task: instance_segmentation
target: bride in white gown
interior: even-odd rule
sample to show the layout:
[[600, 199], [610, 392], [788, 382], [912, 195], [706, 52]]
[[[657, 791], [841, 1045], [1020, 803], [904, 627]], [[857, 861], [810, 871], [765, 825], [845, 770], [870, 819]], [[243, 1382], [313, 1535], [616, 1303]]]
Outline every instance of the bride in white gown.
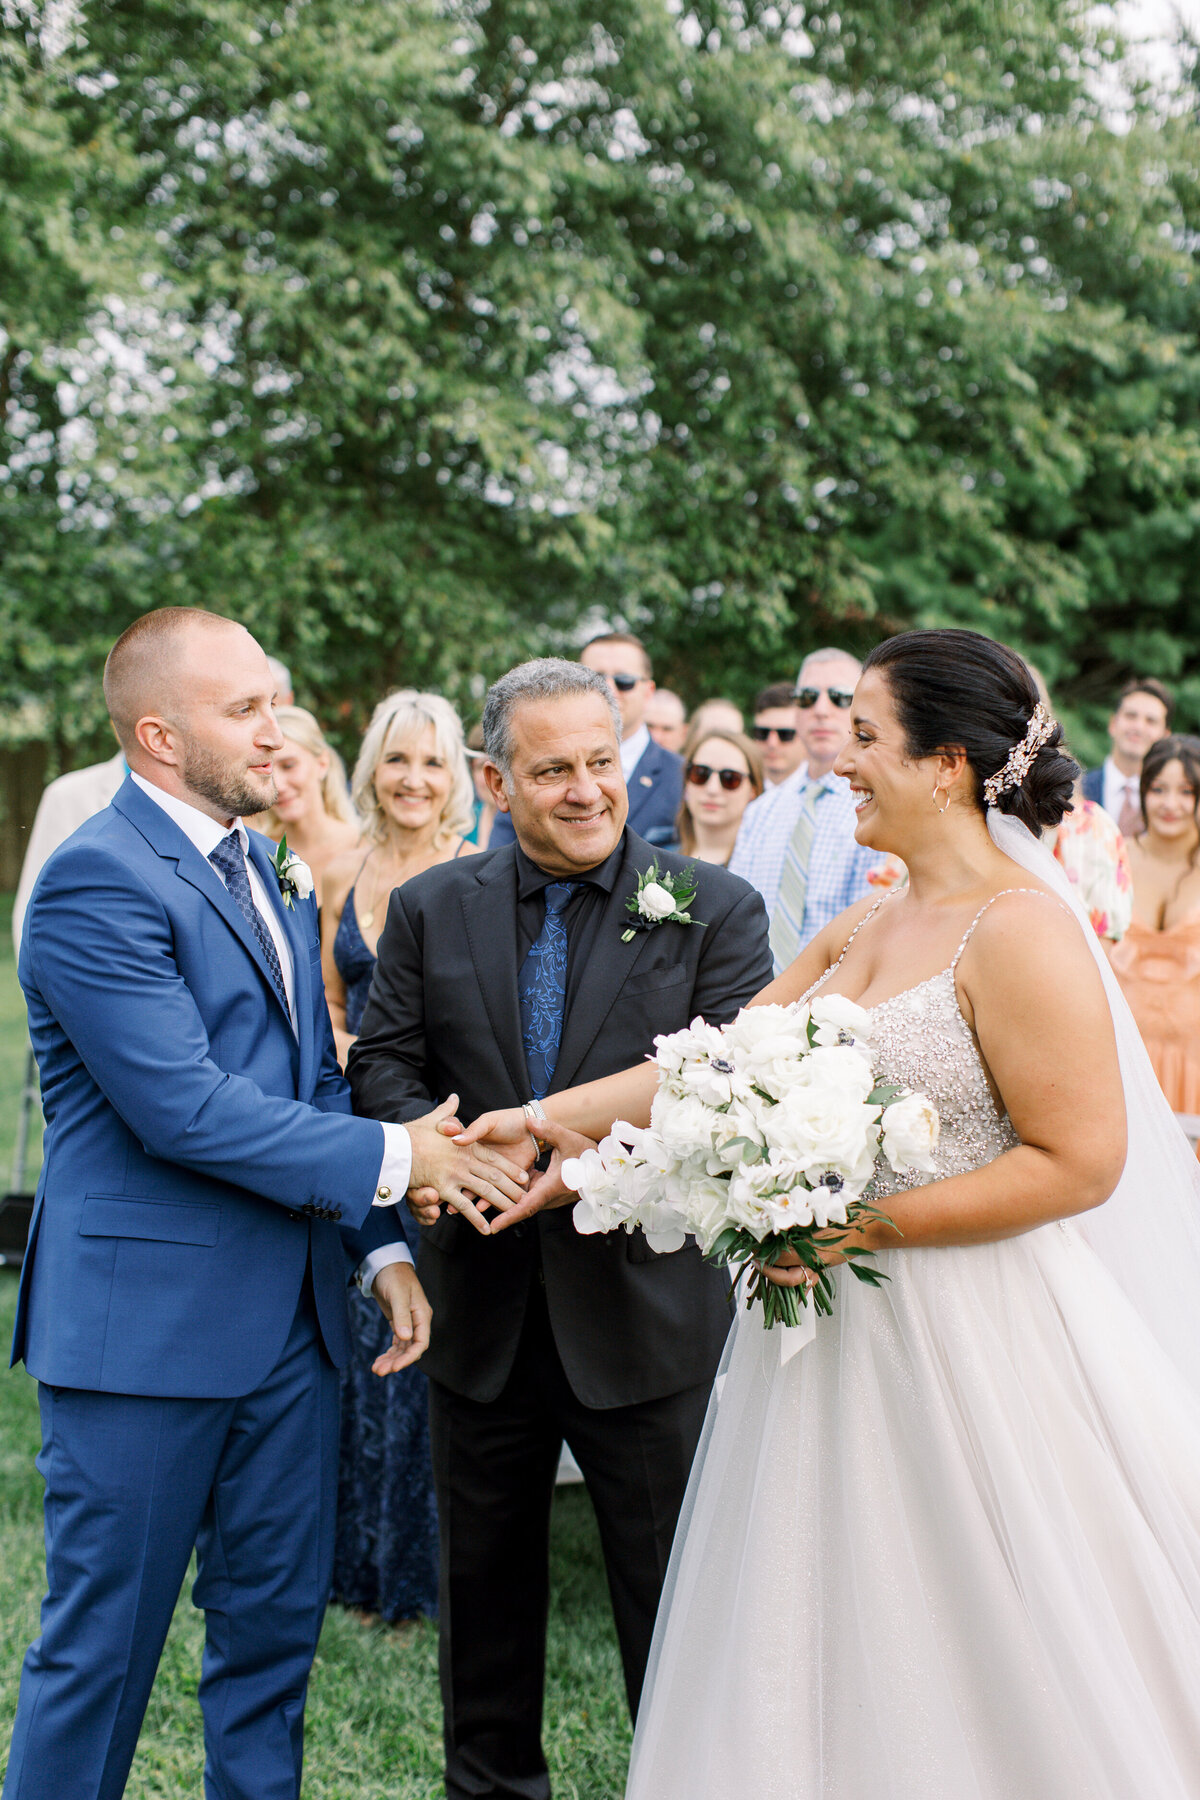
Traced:
[[[738, 1316], [681, 1517], [636, 1730], [626, 1800], [1195, 1800], [1200, 1794], [1200, 1204], [1196, 1163], [1156, 1085], [1132, 1023], [1079, 907], [1031, 830], [1056, 823], [1069, 799], [1072, 771], [1020, 658], [972, 632], [915, 632], [888, 641], [869, 657], [854, 700], [852, 738], [838, 766], [860, 792], [858, 840], [904, 858], [910, 887], [836, 920], [760, 998], [791, 1002], [818, 986], [868, 1007], [884, 1079], [929, 1091], [942, 1115], [937, 1174], [880, 1202], [903, 1233], [871, 1227], [887, 1283], [876, 1289], [842, 1278], [833, 1315], [787, 1365], [756, 1311]], [[614, 1116], [646, 1116], [650, 1078], [642, 1070], [546, 1102], [554, 1120], [593, 1135]]]

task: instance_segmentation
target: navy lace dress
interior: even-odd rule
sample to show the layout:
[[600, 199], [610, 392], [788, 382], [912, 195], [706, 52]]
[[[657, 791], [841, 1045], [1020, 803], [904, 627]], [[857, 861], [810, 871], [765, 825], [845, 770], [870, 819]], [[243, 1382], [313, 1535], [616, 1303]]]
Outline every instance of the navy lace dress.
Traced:
[[[333, 1584], [334, 1601], [377, 1614], [391, 1623], [436, 1613], [438, 1557], [437, 1521], [430, 1461], [426, 1376], [416, 1366], [382, 1379], [371, 1374], [371, 1362], [390, 1345], [391, 1332], [376, 1303], [353, 1288], [349, 1297], [353, 1353], [343, 1374], [337, 1528]], [[376, 961], [362, 936], [351, 889], [334, 939], [333, 956], [346, 989], [346, 1029], [357, 1034]], [[407, 1212], [397, 1207], [397, 1219], [415, 1252], [416, 1228]]]

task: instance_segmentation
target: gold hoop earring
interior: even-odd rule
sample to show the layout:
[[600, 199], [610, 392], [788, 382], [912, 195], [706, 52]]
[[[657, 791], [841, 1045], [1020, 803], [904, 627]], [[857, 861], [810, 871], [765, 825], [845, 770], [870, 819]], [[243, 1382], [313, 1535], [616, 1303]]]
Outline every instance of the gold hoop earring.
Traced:
[[[932, 796], [936, 809], [940, 815], [944, 815], [949, 809], [951, 802], [951, 795], [949, 790], [943, 790], [938, 786], [935, 785]], [[940, 806], [937, 805], [939, 794], [944, 796], [945, 804]]]

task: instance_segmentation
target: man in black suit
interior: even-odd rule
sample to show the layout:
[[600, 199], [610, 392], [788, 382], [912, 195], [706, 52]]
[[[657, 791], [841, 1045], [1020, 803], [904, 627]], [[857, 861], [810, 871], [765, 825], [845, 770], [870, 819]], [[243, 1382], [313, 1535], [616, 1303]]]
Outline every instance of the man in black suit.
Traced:
[[[730, 1315], [729, 1282], [691, 1246], [656, 1256], [641, 1235], [579, 1236], [566, 1207], [486, 1237], [449, 1214], [423, 1232], [418, 1269], [435, 1314], [429, 1370], [433, 1457], [442, 1535], [441, 1643], [448, 1800], [541, 1800], [551, 1792], [540, 1740], [545, 1642], [549, 1513], [562, 1441], [567, 1440], [586, 1479], [598, 1518], [631, 1708], [636, 1709], [672, 1536]], [[755, 890], [717, 866], [699, 864], [692, 925], [665, 923], [624, 938], [639, 877], [657, 857], [660, 875], [686, 866], [629, 831], [615, 707], [602, 676], [579, 665], [548, 658], [513, 670], [492, 689], [483, 715], [489, 786], [516, 826], [516, 843], [427, 871], [392, 894], [375, 980], [348, 1069], [358, 1111], [397, 1122], [429, 1111], [431, 1097], [459, 1093], [463, 1118], [606, 1076], [643, 1060], [658, 1033], [679, 1030], [697, 1015], [728, 1021], [772, 976], [765, 910]]]
[[[590, 640], [580, 652], [580, 664], [601, 674], [608, 683], [620, 717], [620, 759], [628, 794], [628, 827], [656, 847], [676, 848], [678, 841], [677, 819], [682, 798], [683, 758], [653, 740], [646, 719], [647, 705], [656, 691], [649, 655], [641, 641], [628, 633], [604, 633]], [[494, 823], [488, 846], [495, 848], [515, 840], [511, 814], [500, 812]]]

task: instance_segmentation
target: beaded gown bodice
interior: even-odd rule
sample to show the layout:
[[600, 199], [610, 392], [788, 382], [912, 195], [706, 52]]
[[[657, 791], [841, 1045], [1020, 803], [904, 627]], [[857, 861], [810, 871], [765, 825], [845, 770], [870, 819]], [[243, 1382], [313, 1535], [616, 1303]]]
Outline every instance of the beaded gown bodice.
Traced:
[[[870, 1191], [873, 1198], [982, 1167], [1020, 1143], [1008, 1115], [997, 1107], [976, 1042], [957, 1000], [956, 973], [958, 962], [986, 906], [972, 920], [948, 969], [868, 1010], [871, 1016], [876, 1072], [881, 1081], [926, 1094], [937, 1109], [941, 1123], [933, 1176], [916, 1171], [902, 1177], [884, 1169], [876, 1178]], [[848, 940], [838, 960], [801, 999], [807, 1002], [840, 966], [853, 940], [890, 896], [885, 896], [866, 914]], [[1003, 892], [1044, 892], [1038, 889], [1016, 889]]]

